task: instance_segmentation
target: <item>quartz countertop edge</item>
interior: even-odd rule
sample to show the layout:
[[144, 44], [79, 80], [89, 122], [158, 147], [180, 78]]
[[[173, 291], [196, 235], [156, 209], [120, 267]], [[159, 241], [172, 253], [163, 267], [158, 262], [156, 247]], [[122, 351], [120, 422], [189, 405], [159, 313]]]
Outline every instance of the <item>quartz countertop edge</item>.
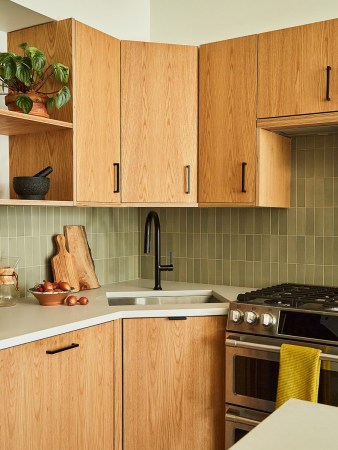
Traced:
[[229, 286], [211, 285], [198, 283], [162, 282], [162, 295], [166, 291], [182, 291], [186, 292], [200, 290], [211, 291], [229, 301], [227, 302], [184, 305], [137, 305], [109, 306], [106, 292], [124, 292], [131, 296], [136, 292], [153, 292], [153, 280], [138, 279], [132, 281], [108, 284], [96, 289], [78, 292], [77, 297], [86, 296], [89, 300], [89, 304], [85, 306], [78, 305], [71, 307], [65, 305], [55, 306], [40, 306], [37, 300], [32, 296], [20, 298], [18, 304], [12, 307], [0, 308], [0, 349], [4, 349], [69, 332], [119, 319], [157, 317], [227, 315], [229, 302], [236, 300], [238, 294], [251, 288]]
[[268, 417], [256, 427], [231, 447], [231, 450], [299, 450], [303, 449], [310, 450], [317, 450], [321, 449], [330, 450], [337, 450], [338, 446], [338, 438], [335, 426], [338, 420], [338, 409], [337, 407], [295, 399], [290, 399]]

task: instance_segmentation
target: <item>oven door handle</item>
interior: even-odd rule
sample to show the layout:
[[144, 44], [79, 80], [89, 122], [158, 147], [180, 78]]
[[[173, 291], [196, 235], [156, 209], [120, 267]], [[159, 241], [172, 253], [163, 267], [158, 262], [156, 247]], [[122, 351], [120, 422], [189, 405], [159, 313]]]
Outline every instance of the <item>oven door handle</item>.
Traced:
[[[264, 344], [255, 343], [243, 341], [241, 341], [234, 339], [226, 339], [225, 343], [226, 343], [227, 346], [244, 348], [258, 350], [265, 350], [270, 352], [279, 353], [280, 353], [280, 346], [275, 346]], [[338, 362], [338, 355], [334, 355], [323, 353], [321, 353], [320, 358], [321, 361]]]
[[242, 417], [232, 414], [226, 413], [225, 418], [226, 416], [226, 420], [233, 422], [254, 426], [258, 425], [260, 422], [256, 420], [244, 417]]

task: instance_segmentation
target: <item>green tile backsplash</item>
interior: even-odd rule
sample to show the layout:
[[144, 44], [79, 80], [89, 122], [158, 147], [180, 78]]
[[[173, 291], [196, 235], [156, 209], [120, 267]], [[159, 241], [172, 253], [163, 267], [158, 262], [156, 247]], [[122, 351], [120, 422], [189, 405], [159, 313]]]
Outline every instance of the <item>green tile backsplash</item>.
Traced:
[[[162, 260], [164, 264], [169, 251], [173, 251], [175, 270], [171, 272], [162, 273], [163, 279], [181, 281], [214, 283], [257, 287], [284, 282], [292, 282], [316, 284], [338, 285], [338, 133], [325, 136], [300, 136], [292, 139], [292, 178], [291, 209], [255, 208], [207, 208], [203, 209], [185, 208], [157, 208], [161, 220], [162, 242]], [[141, 246], [141, 278], [153, 278], [153, 256], [145, 255]], [[140, 212], [140, 227], [142, 240], [144, 221], [149, 208]]]
[[85, 225], [89, 244], [91, 249], [97, 275], [101, 284], [118, 281], [124, 281], [139, 278], [139, 217], [137, 208], [90, 208], [58, 207], [0, 206], [0, 255], [13, 256], [19, 256], [19, 284], [21, 293], [23, 296], [27, 289], [43, 279], [52, 279], [50, 259], [55, 253], [54, 235], [63, 233], [63, 225]]
[[[300, 136], [292, 139], [292, 180], [291, 209], [251, 208], [156, 208], [161, 220], [162, 250], [162, 263], [169, 262], [169, 252], [173, 251], [174, 271], [162, 273], [162, 278], [171, 280], [257, 287], [284, 282], [338, 285], [338, 134], [323, 136]], [[143, 278], [153, 278], [153, 246], [150, 255], [143, 255], [143, 238], [145, 217], [150, 208], [100, 208], [0, 206], [0, 255], [19, 256], [19, 283], [22, 294], [36, 282], [51, 278], [50, 259], [55, 253], [54, 235], [63, 232], [63, 225], [85, 225], [100, 284]]]

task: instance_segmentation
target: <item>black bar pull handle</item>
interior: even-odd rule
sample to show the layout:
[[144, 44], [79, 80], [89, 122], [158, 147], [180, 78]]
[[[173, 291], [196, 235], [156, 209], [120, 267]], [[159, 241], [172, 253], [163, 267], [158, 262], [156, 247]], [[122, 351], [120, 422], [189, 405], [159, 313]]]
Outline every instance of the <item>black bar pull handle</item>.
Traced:
[[186, 172], [186, 188], [185, 192], [186, 194], [190, 194], [191, 190], [191, 167], [192, 166], [189, 165], [185, 166]]
[[114, 193], [119, 193], [120, 191], [120, 164], [118, 163], [114, 163], [113, 166], [114, 166], [114, 170], [115, 174], [114, 181], [115, 186], [114, 187]]
[[167, 318], [170, 320], [187, 320], [187, 317], [185, 316], [180, 316], [174, 317], [176, 316], [171, 316]]
[[51, 354], [51, 355], [62, 352], [68, 350], [78, 347], [79, 347], [79, 344], [73, 343], [69, 346], [65, 347], [55, 350], [48, 350], [47, 349], [46, 354]]
[[327, 74], [326, 81], [326, 100], [329, 101], [330, 101], [330, 78], [331, 66], [327, 66], [326, 70]]
[[242, 162], [242, 187], [241, 191], [242, 193], [246, 193], [245, 184], [245, 180], [246, 168], [247, 164], [246, 162]]

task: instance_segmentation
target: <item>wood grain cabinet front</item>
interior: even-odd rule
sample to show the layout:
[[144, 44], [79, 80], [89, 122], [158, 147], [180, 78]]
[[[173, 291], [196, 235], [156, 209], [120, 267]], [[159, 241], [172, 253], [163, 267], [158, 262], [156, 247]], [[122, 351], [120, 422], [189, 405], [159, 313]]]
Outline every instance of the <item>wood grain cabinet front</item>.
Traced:
[[189, 204], [197, 202], [197, 144], [198, 48], [189, 46], [125, 41], [121, 41], [121, 130], [122, 182], [122, 202], [129, 203]]
[[121, 323], [117, 321], [80, 330], [22, 345], [0, 351], [0, 448], [8, 450], [87, 450], [100, 449], [121, 450], [121, 351], [119, 346], [121, 342]]
[[338, 110], [338, 44], [337, 40], [338, 28], [338, 19], [335, 19], [316, 23], [259, 34], [258, 41], [258, 118], [265, 118], [326, 112]]
[[199, 204], [211, 204], [231, 203], [253, 205], [255, 200], [256, 126], [256, 113], [257, 71], [256, 62], [257, 36], [228, 40], [200, 46], [199, 80], [199, 106]]
[[290, 203], [290, 184], [291, 148], [289, 139], [265, 130], [256, 130], [257, 79], [257, 35], [201, 45], [199, 69], [200, 73], [199, 98], [200, 105], [199, 116], [199, 166], [198, 201], [201, 206], [247, 206], [288, 207]]
[[224, 450], [224, 387], [225, 373], [224, 350], [224, 335], [226, 323], [226, 316], [211, 316], [207, 317], [188, 317], [184, 320], [161, 318], [123, 319], [123, 381], [124, 393], [123, 422], [124, 450], [166, 450], [170, 449], [181, 450], [193, 449], [198, 450]]

